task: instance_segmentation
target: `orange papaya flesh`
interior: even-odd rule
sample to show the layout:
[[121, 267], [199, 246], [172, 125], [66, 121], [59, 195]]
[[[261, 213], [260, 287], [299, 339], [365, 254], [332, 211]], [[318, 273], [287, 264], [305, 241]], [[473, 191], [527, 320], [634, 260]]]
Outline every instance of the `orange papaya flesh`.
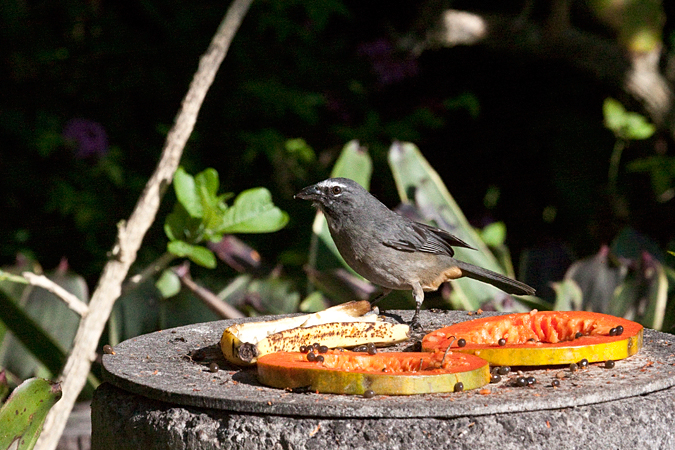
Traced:
[[[638, 352], [643, 344], [643, 326], [635, 322], [605, 314], [581, 311], [534, 311], [527, 313], [512, 314], [486, 317], [460, 323], [431, 332], [422, 339], [422, 350], [431, 352], [444, 351], [450, 344], [452, 350], [476, 355], [488, 361], [493, 365], [526, 366], [553, 365], [568, 364], [586, 359], [590, 362], [624, 359]], [[623, 326], [623, 332], [619, 335], [611, 335], [610, 330]], [[463, 338], [467, 344], [463, 347], [459, 347], [458, 340]]]
[[462, 382], [464, 390], [474, 389], [486, 385], [490, 379], [489, 366], [486, 361], [468, 354], [448, 352], [445, 358], [443, 353], [406, 352], [382, 352], [372, 355], [366, 353], [331, 351], [324, 353], [324, 362], [309, 362], [306, 354], [297, 352], [281, 352], [264, 355], [257, 362], [258, 379], [261, 383], [273, 387], [285, 389], [302, 388], [323, 393], [362, 395], [369, 390], [378, 395], [406, 395], [453, 391], [457, 383]]

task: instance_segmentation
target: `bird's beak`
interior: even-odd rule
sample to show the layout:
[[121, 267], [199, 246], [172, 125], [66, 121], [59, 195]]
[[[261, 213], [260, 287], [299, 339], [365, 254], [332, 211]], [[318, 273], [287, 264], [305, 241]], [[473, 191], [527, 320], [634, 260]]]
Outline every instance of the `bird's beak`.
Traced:
[[301, 191], [297, 193], [294, 197], [295, 198], [306, 200], [318, 201], [322, 195], [320, 190], [317, 185], [312, 185], [302, 189]]

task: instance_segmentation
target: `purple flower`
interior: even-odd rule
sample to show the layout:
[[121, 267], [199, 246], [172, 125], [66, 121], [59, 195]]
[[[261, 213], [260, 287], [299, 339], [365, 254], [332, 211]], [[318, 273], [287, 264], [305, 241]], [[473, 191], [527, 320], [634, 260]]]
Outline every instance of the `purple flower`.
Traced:
[[382, 85], [390, 85], [402, 81], [407, 78], [415, 76], [418, 71], [418, 67], [417, 62], [413, 56], [401, 52], [397, 52], [391, 42], [383, 38], [374, 41], [360, 44], [357, 50], [359, 55], [363, 56], [370, 61], [372, 69], [378, 77], [378, 82]]
[[63, 130], [63, 138], [73, 143], [76, 147], [76, 157], [80, 158], [101, 157], [107, 153], [108, 149], [108, 139], [104, 127], [99, 123], [88, 119], [80, 118], [75, 118], [68, 121]]

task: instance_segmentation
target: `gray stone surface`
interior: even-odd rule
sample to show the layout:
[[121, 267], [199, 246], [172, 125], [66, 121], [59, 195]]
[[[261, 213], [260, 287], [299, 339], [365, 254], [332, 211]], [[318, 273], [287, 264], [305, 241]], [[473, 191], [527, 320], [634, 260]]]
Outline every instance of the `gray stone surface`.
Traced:
[[[232, 321], [219, 321], [178, 328], [145, 335], [126, 341], [115, 347], [116, 355], [104, 355], [104, 379], [125, 390], [154, 399], [182, 405], [255, 413], [335, 417], [460, 417], [470, 409], [475, 415], [579, 406], [645, 394], [675, 385], [675, 337], [645, 329], [644, 347], [640, 353], [624, 361], [617, 361], [615, 369], [604, 369], [600, 363], [571, 375], [568, 370], [560, 388], [552, 388], [550, 383], [558, 370], [528, 370], [539, 382], [527, 389], [513, 387], [514, 375], [491, 387], [491, 394], [486, 396], [474, 391], [458, 394], [439, 394], [408, 396], [381, 396], [374, 399], [366, 399], [359, 396], [329, 395], [305, 395], [264, 387], [257, 382], [254, 369], [243, 370], [228, 366], [221, 354], [218, 343], [223, 331]], [[420, 318], [426, 329], [435, 329], [469, 318], [466, 312], [452, 311], [443, 314], [424, 311]], [[212, 374], [207, 366], [214, 361], [224, 369]], [[405, 311], [399, 313], [404, 315], [412, 313]]]
[[92, 450], [243, 449], [435, 449], [488, 449], [511, 450], [521, 449], [574, 450], [599, 449], [662, 450], [675, 448], [675, 387], [645, 395], [580, 407], [500, 414], [475, 415], [468, 409], [463, 416], [452, 418], [331, 418], [249, 414], [213, 409], [178, 406], [134, 395], [105, 383], [97, 389], [92, 406]]
[[[503, 449], [530, 448], [582, 449], [595, 447], [615, 449], [660, 449], [675, 448], [675, 340], [673, 336], [645, 329], [644, 349], [637, 355], [617, 363], [615, 369], [605, 369], [598, 364], [573, 374], [563, 369], [527, 370], [539, 380], [534, 387], [515, 388], [510, 378], [489, 387], [489, 393], [471, 392], [398, 397], [378, 396], [369, 400], [361, 397], [288, 392], [258, 385], [253, 370], [240, 370], [227, 366], [217, 346], [222, 332], [231, 322], [223, 321], [184, 327], [146, 335], [125, 342], [115, 347], [116, 354], [103, 357], [105, 383], [97, 390], [92, 406], [92, 449], [169, 449], [271, 448], [288, 449], [335, 448], [471, 448], [479, 445]], [[424, 310], [421, 323], [429, 330], [471, 318], [464, 312], [435, 313]], [[560, 370], [566, 373], [560, 388], [551, 388], [550, 382]], [[224, 370], [213, 373], [208, 370], [209, 362], [217, 362]], [[410, 312], [396, 312], [408, 321]]]

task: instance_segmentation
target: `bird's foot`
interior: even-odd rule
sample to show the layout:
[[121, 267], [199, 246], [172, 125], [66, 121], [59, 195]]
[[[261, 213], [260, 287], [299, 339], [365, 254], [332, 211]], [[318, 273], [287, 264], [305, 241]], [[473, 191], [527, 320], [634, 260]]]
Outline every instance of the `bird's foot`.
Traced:
[[419, 317], [418, 314], [415, 314], [409, 325], [413, 332], [420, 333], [424, 332], [424, 330], [422, 326], [419, 321]]

